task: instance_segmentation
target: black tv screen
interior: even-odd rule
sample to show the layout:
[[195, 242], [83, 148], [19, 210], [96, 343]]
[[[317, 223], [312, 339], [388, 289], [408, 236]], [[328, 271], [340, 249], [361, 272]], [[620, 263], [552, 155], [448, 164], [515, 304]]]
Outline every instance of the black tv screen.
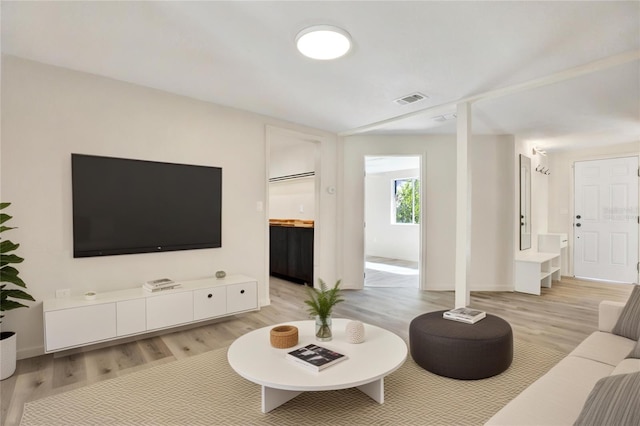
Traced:
[[221, 247], [222, 168], [217, 167], [177, 164], [76, 154], [72, 154], [73, 245], [74, 258], [84, 257], [197, 249]]

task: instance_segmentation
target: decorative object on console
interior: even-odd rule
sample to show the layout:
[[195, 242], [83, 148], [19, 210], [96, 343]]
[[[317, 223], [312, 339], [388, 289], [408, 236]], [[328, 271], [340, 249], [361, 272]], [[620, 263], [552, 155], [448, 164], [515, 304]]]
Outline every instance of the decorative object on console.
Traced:
[[345, 301], [340, 296], [340, 287], [341, 280], [337, 281], [333, 288], [329, 288], [323, 280], [319, 278], [320, 289], [313, 287], [307, 287], [309, 298], [303, 302], [308, 306], [308, 312], [316, 318], [316, 339], [320, 341], [328, 341], [332, 339], [331, 322], [331, 315], [333, 307], [338, 303]]
[[289, 348], [297, 345], [298, 341], [298, 328], [294, 326], [290, 325], [280, 325], [275, 327], [270, 330], [270, 342], [273, 347], [280, 349]]
[[347, 322], [345, 329], [346, 338], [348, 343], [356, 344], [363, 343], [365, 336], [365, 331], [364, 324], [360, 321], [354, 321]]
[[215, 273], [216, 278], [221, 279], [225, 277], [226, 277], [226, 272], [222, 270], [220, 270]]
[[[20, 244], [13, 243], [12, 241], [5, 239], [0, 241], [0, 252], [2, 256], [2, 265], [0, 269], [0, 314], [0, 320], [4, 317], [3, 312], [27, 306], [17, 300], [23, 300], [34, 301], [33, 297], [25, 291], [26, 285], [23, 280], [19, 277], [19, 271], [11, 265], [23, 262], [24, 259], [12, 253]], [[0, 334], [0, 380], [10, 377], [15, 371], [16, 366], [17, 336], [15, 332], [9, 331], [2, 331]], [[16, 228], [6, 226], [5, 223], [13, 217], [5, 213], [0, 213], [0, 232], [8, 231]], [[12, 204], [11, 203], [5, 202], [0, 204], [0, 211]]]
[[157, 280], [148, 281], [142, 286], [146, 291], [153, 292], [157, 292], [165, 290], [168, 290], [180, 287], [180, 284], [168, 278], [155, 279]]

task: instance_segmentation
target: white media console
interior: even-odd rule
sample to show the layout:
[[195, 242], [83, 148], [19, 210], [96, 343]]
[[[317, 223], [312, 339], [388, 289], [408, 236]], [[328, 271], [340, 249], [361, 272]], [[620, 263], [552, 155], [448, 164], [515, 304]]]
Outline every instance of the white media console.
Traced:
[[98, 293], [94, 300], [86, 300], [83, 296], [68, 298], [44, 300], [43, 305], [45, 352], [49, 353], [149, 332], [259, 309], [257, 283], [255, 279], [240, 275], [226, 277], [222, 279], [212, 278], [180, 282], [179, 288], [157, 292], [148, 292], [141, 287], [113, 292]]

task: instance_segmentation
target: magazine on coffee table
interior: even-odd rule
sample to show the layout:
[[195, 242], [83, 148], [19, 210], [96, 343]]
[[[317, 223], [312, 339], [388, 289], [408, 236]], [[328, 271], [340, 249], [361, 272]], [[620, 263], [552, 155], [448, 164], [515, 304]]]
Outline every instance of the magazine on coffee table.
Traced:
[[313, 344], [310, 344], [287, 353], [286, 357], [300, 365], [317, 372], [348, 358], [346, 355], [333, 351], [324, 347]]
[[469, 308], [463, 307], [447, 311], [443, 313], [443, 318], [462, 322], [470, 324], [473, 324], [481, 320], [486, 317], [486, 312]]

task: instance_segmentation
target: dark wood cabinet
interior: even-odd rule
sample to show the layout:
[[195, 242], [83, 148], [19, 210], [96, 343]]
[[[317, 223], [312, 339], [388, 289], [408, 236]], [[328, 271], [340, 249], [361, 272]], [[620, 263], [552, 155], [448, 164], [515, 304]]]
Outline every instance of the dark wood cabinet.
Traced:
[[301, 284], [313, 285], [313, 261], [314, 229], [310, 228], [272, 225], [270, 228], [270, 274], [277, 277]]

